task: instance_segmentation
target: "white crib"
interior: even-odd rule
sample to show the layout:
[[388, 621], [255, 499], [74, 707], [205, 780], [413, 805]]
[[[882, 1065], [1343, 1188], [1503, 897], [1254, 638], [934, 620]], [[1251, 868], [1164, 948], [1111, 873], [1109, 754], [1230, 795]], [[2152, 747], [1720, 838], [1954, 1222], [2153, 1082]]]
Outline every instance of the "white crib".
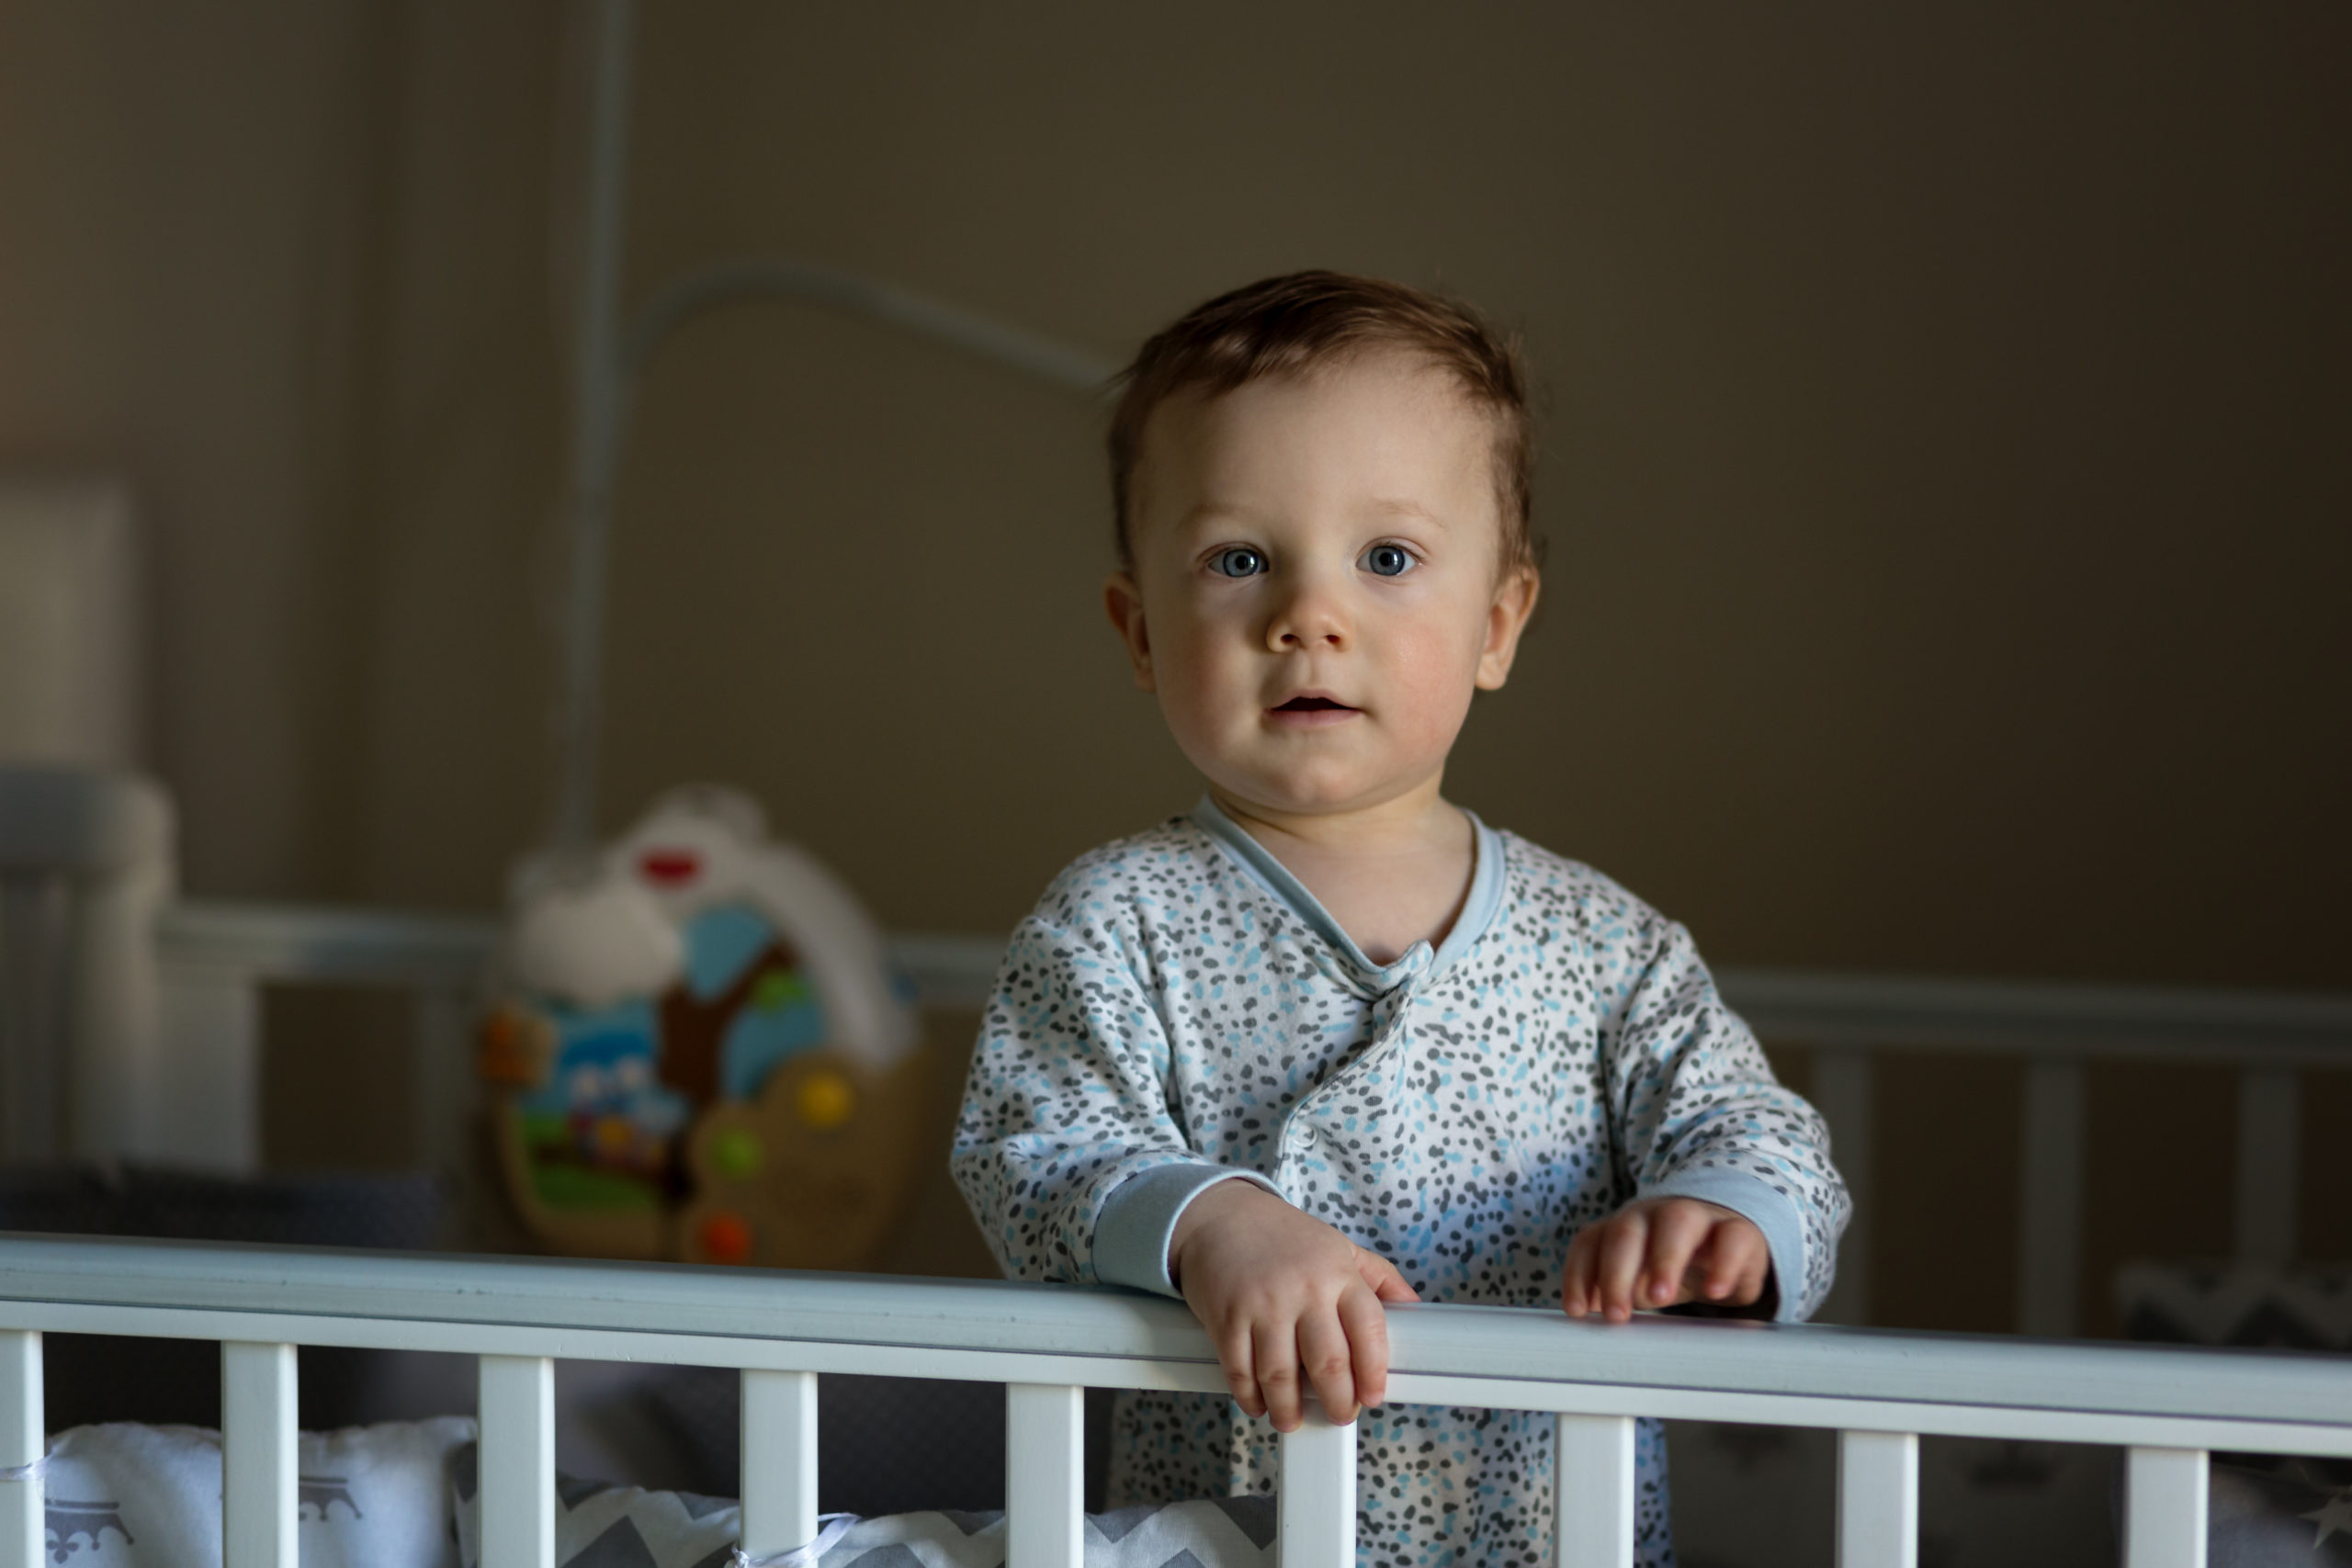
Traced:
[[[560, 1358], [736, 1367], [742, 1374], [744, 1549], [755, 1561], [816, 1537], [816, 1379], [842, 1372], [991, 1381], [1008, 1384], [1008, 1568], [1080, 1568], [1083, 1390], [1091, 1385], [1219, 1392], [1225, 1386], [1204, 1335], [1179, 1303], [1123, 1292], [1028, 1285], [13, 1235], [0, 1239], [0, 1568], [34, 1568], [43, 1557], [41, 1333], [45, 1330], [217, 1339], [223, 1346], [224, 1561], [232, 1568], [296, 1568], [298, 1345], [423, 1349], [479, 1357], [482, 1561], [495, 1568], [552, 1568], [554, 1547], [553, 1359]], [[1634, 1417], [1650, 1416], [1833, 1428], [1840, 1435], [1838, 1540], [1840, 1568], [1893, 1568], [1916, 1562], [1920, 1433], [2116, 1445], [2127, 1448], [2126, 1568], [2194, 1568], [2206, 1561], [2207, 1450], [2352, 1456], [2352, 1363], [2339, 1358], [1653, 1318], [1613, 1328], [1526, 1310], [1415, 1305], [1390, 1309], [1393, 1397], [1402, 1402], [1548, 1411], [1558, 1416], [1563, 1568], [1611, 1568], [1631, 1562], [1634, 1516]], [[1313, 1422], [1283, 1441], [1277, 1541], [1283, 1568], [1351, 1568], [1354, 1561], [1354, 1429]]]

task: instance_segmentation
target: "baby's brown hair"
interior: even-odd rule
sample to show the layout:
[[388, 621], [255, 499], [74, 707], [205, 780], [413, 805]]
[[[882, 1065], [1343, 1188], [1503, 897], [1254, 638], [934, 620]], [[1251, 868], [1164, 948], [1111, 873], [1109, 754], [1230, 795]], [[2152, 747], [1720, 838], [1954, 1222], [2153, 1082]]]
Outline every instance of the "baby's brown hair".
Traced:
[[1132, 482], [1148, 418], [1162, 402], [1184, 391], [1217, 396], [1264, 378], [1300, 374], [1368, 351], [1391, 349], [1419, 355], [1453, 378], [1463, 395], [1492, 419], [1494, 471], [1503, 525], [1501, 566], [1506, 571], [1536, 567], [1541, 554], [1531, 525], [1532, 436], [1523, 367], [1516, 340], [1494, 331], [1473, 309], [1454, 300], [1394, 282], [1324, 270], [1309, 270], [1267, 278], [1211, 299], [1147, 341], [1117, 381], [1120, 392], [1109, 435], [1116, 542], [1121, 565], [1132, 566], [1130, 522]]

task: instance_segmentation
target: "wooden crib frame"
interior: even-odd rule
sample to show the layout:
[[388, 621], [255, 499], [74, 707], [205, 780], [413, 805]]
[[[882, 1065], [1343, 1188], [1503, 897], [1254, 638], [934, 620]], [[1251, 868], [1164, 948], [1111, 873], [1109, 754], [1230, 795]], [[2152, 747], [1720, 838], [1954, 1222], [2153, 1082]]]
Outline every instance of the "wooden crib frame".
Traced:
[[[553, 1568], [554, 1359], [630, 1360], [738, 1368], [742, 1374], [742, 1544], [754, 1563], [817, 1535], [817, 1377], [848, 1372], [1006, 1382], [1009, 1568], [1080, 1568], [1083, 1390], [1096, 1386], [1224, 1392], [1205, 1336], [1180, 1303], [1123, 1292], [1020, 1284], [21, 1235], [0, 1236], [0, 1568], [34, 1568], [43, 1561], [43, 1331], [216, 1339], [223, 1346], [224, 1561], [229, 1568], [297, 1568], [296, 1347], [311, 1345], [457, 1352], [479, 1357], [482, 1558], [485, 1568]], [[1840, 1568], [1907, 1568], [1917, 1561], [1918, 1435], [2109, 1444], [2128, 1450], [2125, 1568], [2201, 1568], [2206, 1555], [2208, 1450], [2352, 1456], [2352, 1361], [2339, 1357], [1653, 1318], [1613, 1328], [1537, 1311], [1458, 1306], [1391, 1307], [1392, 1397], [1405, 1403], [1546, 1411], [1558, 1418], [1561, 1568], [1623, 1568], [1634, 1553], [1636, 1416], [1833, 1428], [1840, 1433], [1837, 1539]], [[1313, 1420], [1282, 1441], [1278, 1541], [1282, 1568], [1353, 1568], [1355, 1429]]]

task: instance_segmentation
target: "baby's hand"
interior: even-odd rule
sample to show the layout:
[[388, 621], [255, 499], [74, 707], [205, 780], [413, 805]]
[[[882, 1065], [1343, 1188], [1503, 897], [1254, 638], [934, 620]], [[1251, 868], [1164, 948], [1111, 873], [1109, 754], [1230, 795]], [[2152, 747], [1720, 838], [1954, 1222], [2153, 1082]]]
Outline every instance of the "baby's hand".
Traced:
[[1766, 1241], [1757, 1225], [1727, 1208], [1690, 1198], [1662, 1198], [1634, 1201], [1606, 1220], [1585, 1227], [1573, 1237], [1564, 1269], [1563, 1307], [1572, 1318], [1597, 1312], [1612, 1323], [1623, 1323], [1637, 1310], [1699, 1301], [1724, 1306], [1751, 1306], [1762, 1297], [1771, 1260]]
[[1199, 1194], [1183, 1209], [1170, 1246], [1170, 1272], [1214, 1343], [1235, 1398], [1249, 1416], [1270, 1415], [1278, 1431], [1291, 1432], [1301, 1425], [1302, 1375], [1332, 1421], [1346, 1425], [1360, 1408], [1384, 1402], [1388, 1353], [1383, 1302], [1412, 1302], [1419, 1299], [1391, 1264], [1253, 1183], [1229, 1179]]

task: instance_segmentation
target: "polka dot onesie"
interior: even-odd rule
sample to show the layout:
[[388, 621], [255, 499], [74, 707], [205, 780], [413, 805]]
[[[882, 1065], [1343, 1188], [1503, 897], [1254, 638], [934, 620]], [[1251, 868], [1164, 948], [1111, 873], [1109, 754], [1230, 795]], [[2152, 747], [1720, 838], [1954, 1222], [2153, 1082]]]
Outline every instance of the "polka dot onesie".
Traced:
[[[1777, 1084], [1747, 1028], [1724, 1006], [1687, 933], [1592, 870], [1478, 824], [1476, 874], [1463, 913], [1439, 949], [1419, 943], [1390, 965], [1373, 964], [1278, 862], [1207, 801], [1188, 817], [1087, 853], [1065, 871], [1013, 935], [978, 1043], [952, 1156], [956, 1178], [1010, 1278], [1135, 1285], [1170, 1293], [1164, 1248], [1182, 1203], [1217, 1179], [1255, 1179], [1392, 1262], [1423, 1300], [1556, 1309], [1570, 1237], [1636, 1196], [1689, 1196], [1724, 1205], [1756, 1223], [1770, 1247], [1776, 1315], [1801, 1319], [1826, 1294], [1849, 1205], [1816, 1113]], [[1391, 1404], [1361, 1418], [1359, 1562], [1382, 1568], [1550, 1564], [1554, 1497], [1550, 1416]], [[1224, 1396], [1135, 1392], [1116, 1406], [1112, 1504], [1274, 1489], [1277, 1436]], [[1647, 1421], [1638, 1434], [1641, 1563], [1670, 1564], [1663, 1441]]]

